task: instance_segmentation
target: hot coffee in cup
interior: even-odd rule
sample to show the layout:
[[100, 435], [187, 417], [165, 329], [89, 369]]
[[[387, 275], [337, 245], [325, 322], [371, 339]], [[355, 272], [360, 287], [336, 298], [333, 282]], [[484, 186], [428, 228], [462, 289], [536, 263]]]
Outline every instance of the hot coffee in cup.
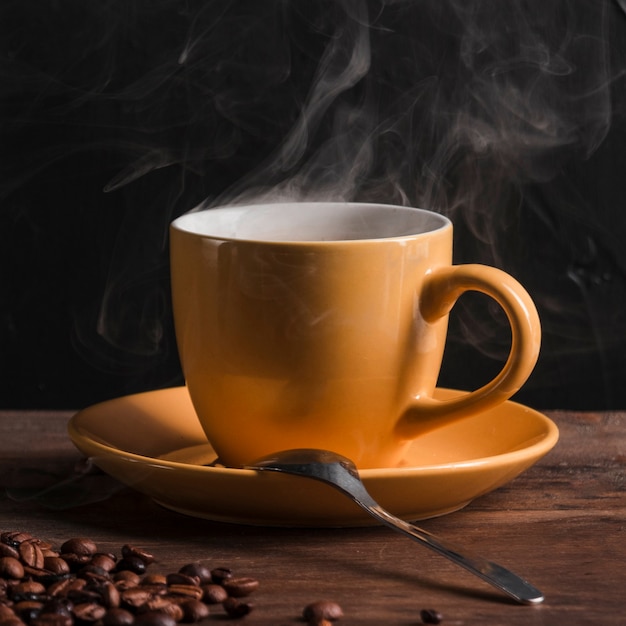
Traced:
[[[483, 265], [452, 265], [452, 224], [445, 216], [419, 209], [376, 204], [295, 202], [219, 208], [187, 213], [171, 224], [171, 265], [174, 314], [178, 347], [188, 390], [202, 427], [224, 464], [237, 467], [278, 450], [293, 448], [326, 448], [351, 457], [360, 468], [397, 466], [409, 442], [424, 432], [503, 403], [523, 385], [535, 365], [540, 345], [540, 322], [530, 297], [517, 281], [501, 270]], [[510, 320], [512, 342], [509, 356], [498, 376], [479, 389], [448, 400], [433, 399], [443, 356], [449, 312], [458, 298], [468, 290], [486, 293], [500, 304]]]

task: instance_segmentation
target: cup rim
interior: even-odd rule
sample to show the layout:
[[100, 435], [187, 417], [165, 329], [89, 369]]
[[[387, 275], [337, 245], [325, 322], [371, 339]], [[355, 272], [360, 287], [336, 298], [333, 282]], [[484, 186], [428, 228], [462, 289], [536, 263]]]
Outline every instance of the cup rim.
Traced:
[[[223, 241], [294, 245], [313, 244], [356, 244], [368, 242], [397, 241], [427, 237], [446, 228], [452, 228], [452, 221], [443, 214], [431, 210], [410, 206], [368, 202], [324, 201], [277, 201], [253, 203], [229, 204], [206, 208], [201, 205], [179, 216], [170, 223], [171, 229], [196, 237]], [[405, 228], [387, 235], [319, 238], [314, 237], [306, 238], [271, 235], [239, 234], [233, 230], [239, 225], [237, 220], [233, 220], [233, 216], [237, 216], [241, 219], [244, 215], [266, 211], [280, 212], [281, 216], [292, 215], [294, 205], [300, 210], [306, 209], [310, 212], [313, 208], [318, 212], [324, 207], [333, 212], [359, 210], [368, 210], [372, 212], [390, 211], [415, 214], [427, 219], [429, 223], [422, 223], [421, 227]], [[197, 216], [210, 215], [216, 219], [211, 221], [211, 227], [205, 222], [201, 224]], [[220, 224], [220, 217], [228, 218]]]

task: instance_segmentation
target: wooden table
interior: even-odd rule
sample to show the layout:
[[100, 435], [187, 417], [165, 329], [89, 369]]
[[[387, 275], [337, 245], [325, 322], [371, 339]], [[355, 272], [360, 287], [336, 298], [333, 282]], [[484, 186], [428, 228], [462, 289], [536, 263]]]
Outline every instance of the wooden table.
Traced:
[[[70, 412], [4, 412], [0, 412], [0, 530], [23, 530], [58, 545], [72, 536], [89, 536], [103, 549], [119, 554], [122, 544], [130, 543], [152, 552], [159, 560], [148, 571], [168, 573], [189, 562], [201, 560], [212, 566], [225, 565], [241, 575], [257, 578], [261, 585], [252, 598], [256, 607], [242, 622], [251, 625], [298, 625], [303, 606], [318, 599], [334, 599], [344, 608], [343, 625], [417, 625], [422, 608], [436, 608], [443, 616], [443, 625], [557, 626], [626, 624], [626, 413], [549, 412], [562, 432], [558, 446], [535, 466], [504, 487], [475, 501], [462, 511], [420, 523], [424, 528], [464, 545], [526, 577], [544, 592], [547, 600], [539, 606], [518, 606], [478, 579], [439, 556], [382, 527], [355, 529], [274, 529], [223, 524], [187, 517], [164, 509], [106, 476], [95, 474], [46, 493], [41, 487], [70, 475], [79, 455], [65, 433]], [[220, 623], [219, 609], [207, 621]]]

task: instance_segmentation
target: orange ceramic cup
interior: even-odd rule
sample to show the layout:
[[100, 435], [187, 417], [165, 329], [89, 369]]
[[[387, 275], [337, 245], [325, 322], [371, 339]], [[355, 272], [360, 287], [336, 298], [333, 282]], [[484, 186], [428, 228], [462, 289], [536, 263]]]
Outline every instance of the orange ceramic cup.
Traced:
[[[330, 449], [352, 458], [360, 468], [394, 467], [400, 463], [409, 440], [454, 420], [465, 419], [505, 401], [523, 385], [535, 365], [540, 346], [540, 322], [531, 298], [515, 279], [502, 271], [483, 265], [452, 265], [452, 224], [446, 217], [422, 209], [362, 203], [277, 203], [261, 205], [225, 207], [188, 213], [171, 223], [171, 272], [176, 335], [186, 384], [201, 424], [223, 463], [234, 468], [281, 449], [309, 447]], [[511, 324], [511, 352], [500, 373], [485, 386], [444, 401], [433, 398], [444, 350], [449, 312], [461, 294], [470, 290], [486, 293], [502, 306]]]

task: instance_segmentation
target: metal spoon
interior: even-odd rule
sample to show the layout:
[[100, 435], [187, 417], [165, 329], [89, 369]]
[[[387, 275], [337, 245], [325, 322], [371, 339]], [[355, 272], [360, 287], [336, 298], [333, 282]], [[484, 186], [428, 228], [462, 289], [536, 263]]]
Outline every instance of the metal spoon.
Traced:
[[280, 452], [262, 458], [247, 466], [246, 469], [280, 472], [313, 479], [323, 482], [337, 489], [349, 497], [377, 520], [418, 542], [423, 544], [471, 572], [523, 604], [537, 604], [542, 602], [544, 598], [542, 593], [529, 583], [500, 565], [488, 561], [480, 557], [464, 555], [459, 548], [449, 543], [445, 543], [428, 532], [398, 518], [383, 509], [370, 495], [361, 481], [357, 469], [352, 461], [338, 454], [329, 451], [310, 449], [300, 449]]

